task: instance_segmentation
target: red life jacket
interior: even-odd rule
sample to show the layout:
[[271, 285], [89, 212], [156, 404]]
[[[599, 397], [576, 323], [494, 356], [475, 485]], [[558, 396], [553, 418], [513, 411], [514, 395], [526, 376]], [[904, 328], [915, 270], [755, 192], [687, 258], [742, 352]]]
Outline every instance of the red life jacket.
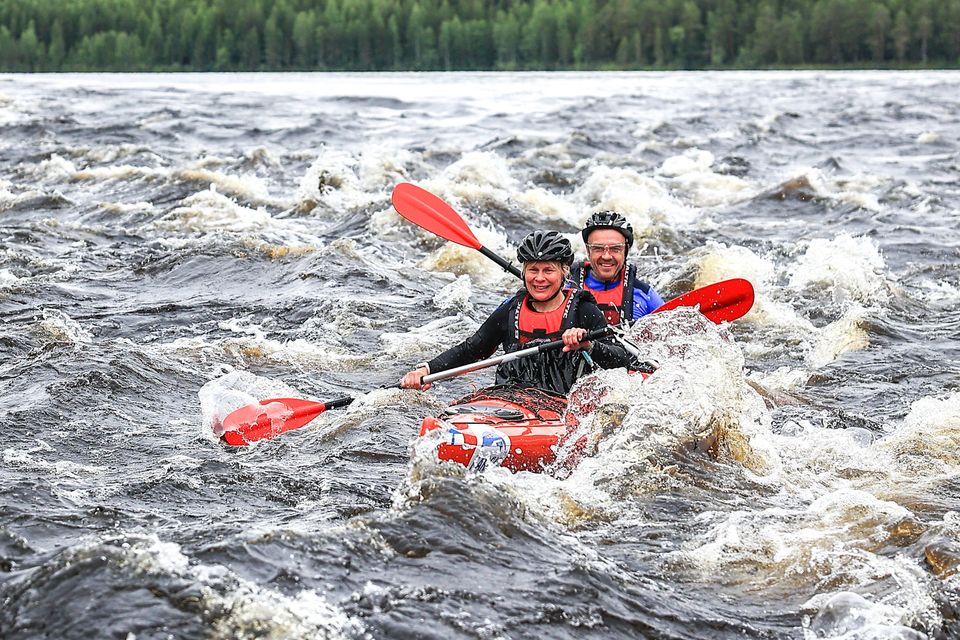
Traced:
[[543, 340], [552, 341], [560, 338], [563, 331], [570, 327], [567, 319], [572, 308], [573, 290], [562, 290], [565, 297], [565, 302], [550, 312], [538, 312], [531, 308], [529, 301], [529, 295], [525, 295], [518, 305], [515, 324], [515, 337], [520, 344], [525, 344], [533, 340]]
[[[502, 342], [504, 353], [510, 353], [536, 344], [559, 339], [563, 331], [572, 328], [578, 316], [579, 305], [586, 293], [578, 289], [564, 289], [565, 302], [552, 312], [540, 313], [530, 308], [528, 292], [521, 289], [509, 302], [507, 329]], [[497, 367], [496, 384], [538, 388], [562, 395], [567, 393], [579, 377], [593, 370], [581, 351], [564, 352], [556, 350], [542, 353], [538, 355], [502, 363]]]
[[[599, 290], [590, 288], [585, 285], [586, 275], [590, 266], [588, 261], [584, 261], [581, 265], [575, 264], [570, 275], [578, 281], [579, 287], [588, 291], [595, 297], [598, 306], [605, 315], [608, 325], [613, 326], [619, 325], [624, 316], [623, 309], [627, 309], [626, 320], [633, 321], [633, 295], [635, 271], [635, 266], [628, 263], [621, 272], [617, 285], [611, 289]], [[630, 286], [625, 286], [625, 282], [629, 282]]]

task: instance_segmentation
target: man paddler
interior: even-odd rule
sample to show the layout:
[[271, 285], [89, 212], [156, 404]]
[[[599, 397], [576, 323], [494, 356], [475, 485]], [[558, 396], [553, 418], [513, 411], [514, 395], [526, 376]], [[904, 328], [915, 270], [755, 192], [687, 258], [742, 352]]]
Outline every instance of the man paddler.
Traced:
[[648, 284], [637, 278], [635, 265], [626, 262], [626, 258], [634, 239], [632, 226], [621, 213], [610, 211], [599, 211], [590, 216], [581, 232], [587, 252], [588, 260], [574, 264], [571, 270], [571, 279], [581, 287], [593, 294], [609, 325], [618, 325], [624, 322], [630, 323], [653, 311], [664, 303], [660, 295]]

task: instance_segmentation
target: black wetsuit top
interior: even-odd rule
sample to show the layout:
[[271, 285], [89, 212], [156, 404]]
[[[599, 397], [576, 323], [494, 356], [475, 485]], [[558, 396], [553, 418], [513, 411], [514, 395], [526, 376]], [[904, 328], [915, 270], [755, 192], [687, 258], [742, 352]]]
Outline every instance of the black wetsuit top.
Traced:
[[[608, 338], [594, 342], [588, 360], [580, 350], [565, 352], [559, 350], [533, 355], [500, 365], [497, 371], [496, 384], [509, 384], [526, 387], [535, 387], [557, 394], [567, 394], [577, 378], [593, 370], [590, 360], [603, 368], [626, 367], [629, 356], [622, 347]], [[526, 290], [522, 290], [499, 306], [471, 337], [434, 358], [428, 364], [431, 372], [437, 372], [489, 358], [500, 345], [506, 353], [530, 347], [549, 340], [532, 340], [521, 344], [517, 338], [515, 320], [517, 307], [526, 297]], [[606, 326], [606, 319], [589, 292], [581, 290], [574, 293], [573, 306], [561, 330], [574, 327], [592, 330]]]

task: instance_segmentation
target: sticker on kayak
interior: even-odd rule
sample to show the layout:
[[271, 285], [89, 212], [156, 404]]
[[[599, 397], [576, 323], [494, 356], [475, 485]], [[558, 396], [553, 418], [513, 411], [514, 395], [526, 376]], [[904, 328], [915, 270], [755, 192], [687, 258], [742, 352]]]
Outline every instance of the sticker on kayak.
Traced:
[[507, 456], [510, 450], [510, 438], [505, 434], [489, 426], [477, 425], [470, 425], [467, 431], [450, 427], [446, 433], [448, 444], [466, 449], [472, 448], [473, 450], [467, 467], [468, 471], [480, 473], [490, 466], [500, 466]]

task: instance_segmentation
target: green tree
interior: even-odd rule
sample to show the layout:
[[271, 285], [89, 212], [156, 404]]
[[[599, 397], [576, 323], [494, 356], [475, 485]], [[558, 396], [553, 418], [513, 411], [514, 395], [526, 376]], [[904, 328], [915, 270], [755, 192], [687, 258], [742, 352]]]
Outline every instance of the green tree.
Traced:
[[702, 39], [703, 34], [702, 17], [699, 7], [693, 0], [686, 0], [682, 5], [680, 13], [680, 25], [684, 31], [684, 37], [680, 53], [681, 63], [686, 67], [702, 65], [705, 48]]
[[768, 64], [775, 60], [779, 35], [777, 27], [778, 21], [775, 8], [771, 2], [764, 0], [759, 5], [753, 33], [753, 40], [751, 50], [752, 59], [759, 64]]
[[919, 0], [915, 8], [917, 16], [916, 19], [916, 31], [920, 46], [920, 59], [924, 64], [928, 62], [928, 48], [933, 29], [932, 8], [929, 0]]
[[403, 59], [403, 52], [400, 34], [400, 29], [396, 15], [391, 15], [387, 24], [387, 28], [390, 46], [391, 60], [391, 69], [402, 69]]
[[317, 24], [316, 17], [313, 11], [299, 11], [296, 16], [294, 21], [292, 39], [293, 37], [294, 59], [296, 66], [303, 68], [311, 68], [315, 63], [314, 54], [316, 47]]
[[493, 30], [493, 39], [496, 56], [496, 68], [508, 70], [515, 69], [518, 63], [518, 43], [520, 35], [520, 27], [514, 15], [500, 10], [494, 23]]
[[245, 34], [241, 43], [241, 47], [239, 59], [243, 68], [249, 70], [256, 70], [260, 68], [262, 63], [262, 56], [259, 33], [255, 27], [251, 27]]
[[521, 55], [524, 61], [536, 67], [542, 68], [551, 66], [551, 62], [556, 59], [557, 49], [556, 36], [557, 30], [555, 17], [552, 5], [545, 0], [535, 0], [532, 13], [529, 20], [522, 28], [521, 43]]
[[0, 24], [0, 60], [4, 61], [7, 70], [19, 71], [17, 63], [19, 56], [19, 50], [18, 43], [7, 26]]
[[145, 54], [143, 46], [137, 34], [129, 34], [125, 32], [119, 32], [116, 36], [115, 41], [112, 66], [118, 70], [131, 71], [137, 71], [145, 68]]
[[908, 52], [911, 35], [910, 28], [909, 19], [905, 11], [901, 8], [898, 12], [894, 20], [893, 33], [893, 42], [897, 61], [901, 63], [904, 61]]
[[60, 69], [66, 57], [66, 43], [63, 28], [62, 20], [58, 17], [54, 22], [51, 29], [50, 40], [50, 44], [47, 55], [48, 63], [47, 67], [55, 71]]
[[26, 28], [20, 36], [18, 45], [19, 51], [19, 56], [23, 69], [27, 71], [37, 71], [41, 62], [45, 57], [45, 47], [39, 40], [36, 34], [36, 28], [33, 20], [31, 20]]
[[942, 20], [944, 39], [944, 58], [952, 63], [960, 63], [960, 0], [950, 0], [944, 4], [944, 15]]
[[276, 14], [273, 11], [264, 26], [264, 53], [266, 68], [275, 70], [282, 68], [282, 47], [283, 35], [279, 27]]
[[882, 4], [875, 4], [869, 16], [869, 47], [871, 51], [873, 61], [877, 63], [883, 62], [886, 58], [887, 38], [891, 22], [890, 13], [887, 7]]

